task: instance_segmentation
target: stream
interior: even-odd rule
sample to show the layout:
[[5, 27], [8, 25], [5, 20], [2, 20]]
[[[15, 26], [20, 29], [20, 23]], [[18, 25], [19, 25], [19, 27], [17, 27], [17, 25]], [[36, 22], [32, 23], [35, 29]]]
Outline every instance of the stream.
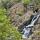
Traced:
[[34, 15], [34, 17], [32, 19], [31, 23], [28, 25], [24, 27], [22, 32], [23, 32], [22, 38], [28, 38], [32, 33], [32, 29], [34, 25], [38, 19], [40, 15], [40, 14], [36, 14], [38, 15]]

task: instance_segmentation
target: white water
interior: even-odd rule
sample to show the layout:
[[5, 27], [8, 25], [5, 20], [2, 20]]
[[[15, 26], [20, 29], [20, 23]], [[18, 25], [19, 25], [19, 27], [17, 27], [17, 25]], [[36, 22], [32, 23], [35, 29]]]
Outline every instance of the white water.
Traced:
[[25, 26], [27, 27], [23, 29], [23, 33], [22, 38], [28, 38], [30, 35], [31, 31], [29, 31], [33, 29], [31, 28], [35, 25], [34, 24], [38, 19], [40, 15], [40, 14], [35, 16], [34, 16], [31, 22], [28, 26]]

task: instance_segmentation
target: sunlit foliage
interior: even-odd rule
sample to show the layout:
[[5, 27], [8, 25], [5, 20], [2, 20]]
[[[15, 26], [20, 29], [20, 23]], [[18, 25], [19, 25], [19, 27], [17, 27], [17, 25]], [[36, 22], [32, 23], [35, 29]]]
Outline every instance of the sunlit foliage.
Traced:
[[6, 9], [4, 9], [0, 8], [0, 40], [21, 40], [21, 35], [14, 26], [11, 25], [9, 20], [7, 16], [6, 15], [7, 12]]
[[29, 4], [30, 2], [30, 0], [22, 0], [22, 3], [25, 4]]

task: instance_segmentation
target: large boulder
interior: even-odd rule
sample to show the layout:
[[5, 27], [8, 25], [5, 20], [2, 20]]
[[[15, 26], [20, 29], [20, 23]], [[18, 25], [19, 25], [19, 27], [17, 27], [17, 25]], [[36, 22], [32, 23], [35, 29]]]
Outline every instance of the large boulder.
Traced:
[[[10, 18], [11, 18], [11, 21], [13, 25], [18, 26], [22, 25], [25, 21], [27, 21], [30, 17], [32, 15], [33, 12], [31, 10], [27, 11], [27, 12], [25, 10], [26, 10], [22, 3], [19, 3], [15, 5], [10, 8]], [[26, 13], [25, 13], [26, 12]]]

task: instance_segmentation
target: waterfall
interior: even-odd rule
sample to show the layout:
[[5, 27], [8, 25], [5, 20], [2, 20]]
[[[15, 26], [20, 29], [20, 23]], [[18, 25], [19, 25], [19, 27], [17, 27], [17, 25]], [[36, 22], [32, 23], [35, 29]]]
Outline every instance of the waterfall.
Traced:
[[22, 38], [28, 38], [30, 35], [32, 31], [32, 26], [33, 28], [34, 24], [38, 19], [40, 15], [40, 14], [36, 14], [38, 15], [35, 15], [32, 19], [31, 23], [24, 28], [22, 32], [23, 32]]

